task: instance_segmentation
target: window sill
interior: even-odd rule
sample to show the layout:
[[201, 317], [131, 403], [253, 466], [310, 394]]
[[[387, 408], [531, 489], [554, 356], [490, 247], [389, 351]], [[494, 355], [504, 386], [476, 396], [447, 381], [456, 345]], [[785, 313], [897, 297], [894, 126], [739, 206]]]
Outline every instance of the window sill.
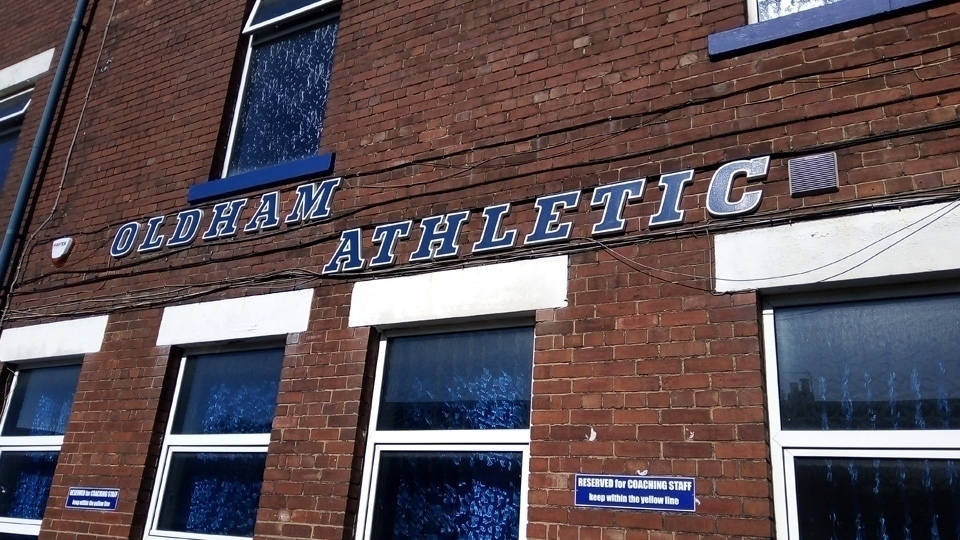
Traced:
[[713, 60], [747, 52], [766, 46], [771, 46], [789, 39], [798, 38], [816, 32], [852, 23], [856, 23], [904, 9], [931, 3], [933, 0], [843, 0], [836, 3], [823, 6], [769, 20], [708, 35], [708, 53]]
[[312, 157], [206, 182], [191, 187], [188, 191], [187, 202], [191, 204], [204, 202], [233, 195], [269, 188], [308, 177], [316, 177], [328, 174], [333, 171], [334, 153], [328, 153]]

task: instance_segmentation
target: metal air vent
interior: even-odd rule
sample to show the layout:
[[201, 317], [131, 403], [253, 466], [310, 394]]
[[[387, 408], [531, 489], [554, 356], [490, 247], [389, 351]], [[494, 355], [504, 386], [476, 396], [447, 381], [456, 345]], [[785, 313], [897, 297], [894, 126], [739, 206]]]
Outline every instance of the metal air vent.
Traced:
[[819, 154], [792, 159], [788, 161], [789, 184], [791, 197], [797, 197], [839, 191], [839, 184], [836, 152], [829, 153]]

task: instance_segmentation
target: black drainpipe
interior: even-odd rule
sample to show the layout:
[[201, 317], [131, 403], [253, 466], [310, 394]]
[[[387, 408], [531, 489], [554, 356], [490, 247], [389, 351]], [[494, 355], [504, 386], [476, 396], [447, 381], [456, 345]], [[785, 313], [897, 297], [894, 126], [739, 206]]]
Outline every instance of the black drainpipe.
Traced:
[[10, 266], [12, 254], [19, 233], [46, 142], [69, 69], [70, 60], [83, 26], [82, 22], [89, 0], [78, 0], [73, 18], [71, 22], [54, 78], [19, 189], [0, 251], [0, 287], [6, 281]]

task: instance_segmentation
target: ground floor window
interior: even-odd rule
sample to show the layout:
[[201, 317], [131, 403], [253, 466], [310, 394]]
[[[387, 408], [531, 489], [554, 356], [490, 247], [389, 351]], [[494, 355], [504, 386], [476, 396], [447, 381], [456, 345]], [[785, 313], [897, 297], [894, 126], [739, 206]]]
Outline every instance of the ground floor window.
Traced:
[[67, 423], [72, 407], [80, 370], [80, 364], [48, 365], [41, 366], [24, 366], [16, 369], [0, 427], [0, 539], [35, 539], [39, 533], [40, 523], [45, 510]]
[[526, 465], [528, 461], [533, 342], [532, 326], [497, 327], [443, 329], [428, 333], [387, 333], [381, 342], [367, 450], [360, 521], [362, 538], [382, 540], [413, 538], [461, 538], [500, 540], [524, 538], [526, 487]]
[[283, 348], [187, 355], [182, 360], [173, 406], [162, 449], [159, 479], [151, 505], [150, 538], [253, 538], [271, 426], [277, 403]]
[[957, 538], [960, 531], [960, 294], [927, 294], [911, 296], [843, 301], [811, 299], [773, 301], [764, 312], [768, 392], [778, 536], [791, 539], [898, 538], [922, 539]]

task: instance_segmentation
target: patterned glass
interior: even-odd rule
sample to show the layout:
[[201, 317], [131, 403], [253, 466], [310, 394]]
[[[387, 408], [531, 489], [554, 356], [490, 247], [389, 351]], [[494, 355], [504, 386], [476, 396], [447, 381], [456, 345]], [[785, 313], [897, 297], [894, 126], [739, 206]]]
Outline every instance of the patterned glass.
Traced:
[[283, 358], [283, 349], [267, 349], [263, 350], [197, 355], [187, 359], [172, 428], [174, 434], [232, 434], [269, 433], [276, 408], [280, 374]]
[[815, 458], [806, 457], [795, 460], [797, 482], [798, 518], [801, 540], [934, 540], [960, 538], [960, 463], [948, 460]]
[[266, 457], [266, 453], [174, 453], [171, 458], [169, 475], [162, 502], [158, 525], [161, 530], [206, 534], [253, 537]]
[[385, 363], [383, 388], [377, 428], [381, 430], [504, 429], [529, 428], [530, 418], [533, 330], [527, 327], [448, 333], [394, 338], [390, 340]]
[[230, 159], [229, 174], [234, 175], [317, 155], [330, 82], [334, 48], [339, 21], [333, 19], [316, 26], [278, 37], [255, 45], [249, 61], [248, 74]]
[[383, 452], [381, 456], [371, 538], [379, 540], [407, 539], [428, 540], [510, 540], [519, 538], [519, 519], [522, 453], [517, 452]]
[[252, 25], [257, 25], [264, 22], [308, 6], [317, 2], [317, 0], [260, 0], [259, 4], [251, 22]]
[[2, 432], [2, 436], [58, 436], [64, 434], [73, 403], [80, 371], [80, 365], [59, 366], [21, 370], [18, 375]]
[[842, 0], [758, 0], [758, 17], [759, 21], [764, 21], [787, 15], [837, 2]]
[[943, 295], [777, 309], [775, 320], [782, 429], [803, 430], [940, 430], [960, 428], [960, 295]]
[[0, 187], [4, 184], [13, 156], [14, 151], [16, 148], [19, 132], [18, 128], [5, 132], [0, 131]]
[[59, 453], [55, 451], [33, 451], [25, 452], [5, 451], [0, 454], [0, 517], [36, 520], [42, 519], [45, 509]]

